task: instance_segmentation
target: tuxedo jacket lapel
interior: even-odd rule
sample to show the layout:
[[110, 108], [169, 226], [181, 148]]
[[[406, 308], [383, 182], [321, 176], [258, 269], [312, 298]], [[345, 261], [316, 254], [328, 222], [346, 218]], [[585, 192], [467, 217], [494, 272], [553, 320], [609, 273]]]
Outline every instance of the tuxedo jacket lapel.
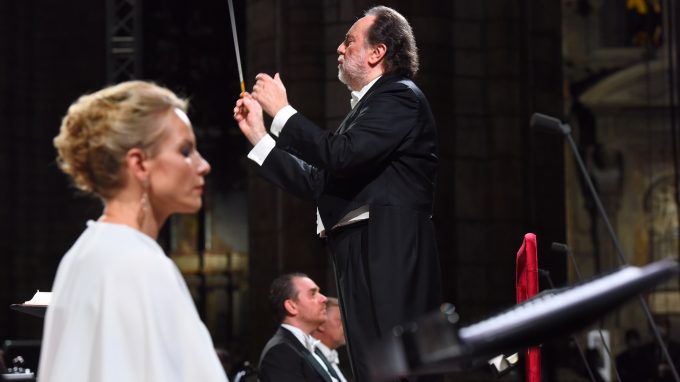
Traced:
[[352, 123], [362, 108], [363, 105], [367, 99], [371, 97], [375, 90], [377, 89], [385, 83], [396, 77], [392, 75], [383, 75], [368, 91], [355, 106], [347, 115], [334, 134], [341, 134], [350, 129]]
[[311, 352], [310, 352], [306, 349], [304, 349], [304, 353], [303, 351], [304, 356], [307, 360], [322, 377], [325, 381], [329, 382], [333, 382], [329, 374], [319, 363], [314, 357]]
[[310, 366], [322, 377], [324, 381], [329, 382], [333, 381], [328, 373], [319, 363], [314, 357], [310, 351], [306, 349], [294, 335], [288, 330], [283, 328], [278, 328], [284, 338], [286, 343], [288, 343], [301, 357], [305, 359]]
[[[355, 115], [358, 111], [359, 110], [361, 105], [361, 100], [346, 116], [338, 128], [336, 129], [335, 134], [341, 134], [348, 130], [351, 125], [351, 122], [355, 119]], [[362, 100], [363, 102], [363, 97]]]
[[326, 367], [328, 371], [328, 372], [332, 377], [338, 379], [339, 381], [339, 377], [336, 373], [331, 364], [321, 350], [317, 347], [316, 349], [315, 347], [315, 353], [322, 361]]

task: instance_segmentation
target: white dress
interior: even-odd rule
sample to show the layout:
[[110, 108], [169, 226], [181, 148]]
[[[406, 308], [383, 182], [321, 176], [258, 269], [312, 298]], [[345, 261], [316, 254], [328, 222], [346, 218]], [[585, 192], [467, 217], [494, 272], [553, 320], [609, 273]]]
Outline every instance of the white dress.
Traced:
[[209, 332], [201, 321], [184, 280], [175, 265], [164, 253], [158, 244], [148, 236], [127, 226], [100, 222], [88, 222], [88, 227], [62, 259], [54, 281], [51, 301], [46, 313], [38, 378], [40, 382], [203, 381], [228, 381], [215, 352]]

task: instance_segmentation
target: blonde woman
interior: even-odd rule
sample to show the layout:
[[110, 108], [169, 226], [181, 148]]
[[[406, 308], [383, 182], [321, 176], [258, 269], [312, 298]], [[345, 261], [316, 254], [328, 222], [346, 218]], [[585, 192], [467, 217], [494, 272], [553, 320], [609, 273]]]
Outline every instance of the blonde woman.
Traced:
[[217, 357], [209, 334], [199, 317], [181, 274], [155, 241], [164, 222], [174, 213], [194, 213], [201, 208], [205, 175], [210, 171], [210, 165], [197, 151], [194, 133], [186, 113], [187, 103], [169, 90], [147, 82], [133, 81], [119, 84], [82, 97], [72, 104], [62, 122], [59, 134], [54, 140], [60, 166], [78, 188], [101, 198], [104, 206], [102, 214], [97, 221], [89, 221], [85, 230], [61, 260], [52, 289], [52, 300], [46, 314], [40, 363], [38, 370], [40, 382], [132, 381], [227, 381], [226, 377]]

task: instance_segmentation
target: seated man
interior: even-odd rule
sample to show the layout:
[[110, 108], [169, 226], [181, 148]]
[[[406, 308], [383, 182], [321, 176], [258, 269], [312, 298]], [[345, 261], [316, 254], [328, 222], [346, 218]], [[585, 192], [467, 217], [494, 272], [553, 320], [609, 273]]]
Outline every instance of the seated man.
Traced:
[[261, 382], [284, 382], [317, 381], [332, 382], [339, 381], [337, 376], [316, 346], [319, 341], [313, 338], [310, 334], [327, 319], [326, 308], [326, 297], [320, 293], [319, 287], [308, 277], [301, 273], [293, 273], [281, 276], [273, 281], [270, 291], [270, 300], [278, 321], [282, 324], [274, 335], [265, 346], [260, 357], [259, 374]]
[[348, 382], [339, 366], [339, 360], [338, 353], [336, 349], [342, 346], [346, 343], [338, 299], [333, 297], [328, 297], [326, 305], [327, 318], [326, 322], [320, 325], [311, 335], [320, 341], [318, 347], [321, 351], [337, 375], [340, 382]]

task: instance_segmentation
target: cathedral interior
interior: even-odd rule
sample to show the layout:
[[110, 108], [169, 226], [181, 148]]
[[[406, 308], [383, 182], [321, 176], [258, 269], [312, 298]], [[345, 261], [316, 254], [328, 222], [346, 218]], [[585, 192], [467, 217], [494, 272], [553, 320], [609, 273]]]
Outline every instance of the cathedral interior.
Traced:
[[[439, 160], [434, 213], [445, 300], [455, 305], [462, 325], [479, 321], [515, 304], [515, 260], [525, 232], [537, 234], [539, 267], [556, 287], [570, 286], [628, 264], [641, 266], [663, 258], [678, 258], [679, 174], [680, 7], [671, 0], [534, 0], [424, 1], [386, 0], [381, 3], [399, 10], [413, 25], [422, 67], [415, 80], [429, 99], [438, 128]], [[50, 291], [59, 261], [87, 223], [101, 215], [102, 202], [78, 193], [56, 166], [53, 140], [67, 106], [83, 93], [135, 77], [163, 84], [191, 100], [189, 113], [202, 152], [213, 168], [207, 180], [203, 209], [196, 215], [172, 216], [158, 240], [181, 271], [216, 346], [225, 350], [233, 366], [254, 362], [276, 326], [267, 303], [268, 285], [277, 275], [298, 270], [311, 276], [329, 296], [336, 295], [333, 269], [323, 242], [315, 235], [315, 205], [282, 192], [259, 177], [246, 156], [250, 148], [231, 115], [240, 91], [227, 0], [110, 0], [70, 2], [4, 0], [0, 2], [0, 127], [0, 233], [0, 345], [15, 341], [39, 349], [43, 320], [9, 309], [10, 305], [29, 300], [37, 290]], [[256, 73], [280, 73], [287, 83], [289, 101], [309, 118], [330, 130], [339, 124], [349, 109], [349, 93], [337, 79], [337, 46], [352, 23], [374, 3], [362, 0], [233, 0], [246, 88], [253, 85]], [[634, 299], [580, 331], [543, 342], [542, 370], [545, 381], [589, 381], [575, 344], [601, 353], [598, 372], [605, 381], [617, 380], [613, 357], [625, 349], [624, 332], [635, 328], [644, 342], [652, 341], [645, 315]], [[622, 248], [620, 257], [565, 138], [532, 129], [529, 118], [538, 111], [569, 123], [577, 147]], [[680, 288], [676, 278], [643, 295], [653, 314], [680, 328]], [[450, 372], [447, 381], [497, 381], [487, 369]], [[552, 243], [567, 243], [572, 254], [552, 250]], [[611, 356], [605, 353], [597, 329], [603, 329]], [[547, 277], [540, 277], [540, 290], [551, 288]], [[504, 380], [520, 380], [522, 371], [514, 371]], [[680, 341], [679, 328], [670, 338]]]

